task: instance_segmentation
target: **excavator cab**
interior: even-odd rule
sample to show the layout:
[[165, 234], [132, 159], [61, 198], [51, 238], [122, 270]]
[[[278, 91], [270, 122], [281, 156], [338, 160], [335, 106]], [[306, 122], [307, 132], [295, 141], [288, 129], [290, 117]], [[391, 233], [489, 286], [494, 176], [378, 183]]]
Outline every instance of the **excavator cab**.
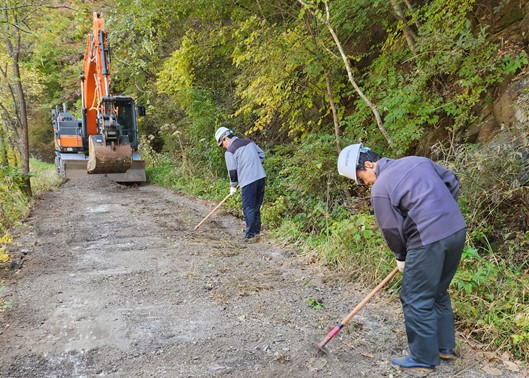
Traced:
[[115, 103], [117, 122], [121, 130], [121, 137], [128, 137], [128, 142], [133, 150], [136, 151], [138, 147], [138, 139], [137, 130], [135, 126], [137, 123], [137, 115], [141, 116], [145, 116], [145, 108], [142, 106], [135, 106], [134, 101], [131, 97], [123, 97], [114, 97]]
[[89, 173], [125, 173], [132, 165], [132, 152], [137, 149], [137, 133], [134, 102], [132, 98], [119, 96], [117, 97], [106, 96], [102, 98], [97, 116], [98, 134], [89, 137], [89, 159], [87, 168]]

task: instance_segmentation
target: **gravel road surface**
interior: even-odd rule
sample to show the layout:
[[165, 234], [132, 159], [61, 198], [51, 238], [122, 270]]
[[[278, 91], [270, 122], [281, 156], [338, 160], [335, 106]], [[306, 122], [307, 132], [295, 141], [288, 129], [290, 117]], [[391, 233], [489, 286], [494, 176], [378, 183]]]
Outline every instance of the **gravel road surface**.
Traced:
[[[17, 229], [18, 237], [12, 248], [13, 260], [11, 269], [3, 271], [2, 297], [8, 308], [0, 316], [0, 377], [338, 377], [398, 377], [422, 374], [401, 372], [390, 364], [390, 358], [406, 353], [406, 340], [399, 299], [386, 292], [377, 294], [328, 345], [331, 354], [325, 355], [312, 346], [312, 340], [319, 341], [374, 288], [345, 278], [314, 263], [287, 247], [275, 244], [264, 236], [258, 244], [242, 245], [237, 240], [242, 236], [243, 222], [220, 209], [195, 232], [193, 227], [216, 205], [187, 197], [153, 185], [122, 186], [101, 177], [66, 181], [59, 190], [45, 195], [37, 202], [25, 224]], [[459, 349], [461, 358], [452, 363], [443, 362], [430, 377], [524, 377], [528, 372], [517, 363], [483, 350], [475, 344], [463, 341]]]

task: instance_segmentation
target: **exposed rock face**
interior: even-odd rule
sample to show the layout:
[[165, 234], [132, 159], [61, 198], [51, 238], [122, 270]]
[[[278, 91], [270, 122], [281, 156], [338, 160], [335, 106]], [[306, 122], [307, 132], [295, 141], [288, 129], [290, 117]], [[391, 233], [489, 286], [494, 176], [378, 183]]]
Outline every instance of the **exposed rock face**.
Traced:
[[528, 99], [529, 77], [529, 73], [527, 73], [515, 81], [495, 100], [493, 113], [494, 117], [500, 125], [511, 126], [527, 123], [529, 104]]
[[527, 73], [513, 81], [496, 99], [492, 107], [492, 112], [480, 124], [477, 142], [484, 144], [488, 143], [498, 134], [504, 131], [508, 132], [522, 138], [527, 139], [527, 134], [529, 119], [529, 73]]
[[[508, 78], [506, 82], [499, 86], [493, 96], [493, 104], [483, 104], [483, 108], [477, 111], [479, 115], [477, 121], [466, 130], [464, 137], [465, 141], [483, 144], [490, 143], [495, 137], [504, 132], [526, 140], [529, 120], [529, 72], [525, 71], [512, 78]], [[529, 3], [517, 0], [495, 1], [482, 2], [478, 18], [485, 19], [490, 22], [492, 39], [500, 44], [500, 53], [509, 54], [515, 56], [524, 51], [529, 53]], [[505, 139], [500, 136], [499, 139]]]
[[[511, 144], [515, 146], [522, 143], [527, 144], [529, 128], [529, 70], [526, 66], [523, 71], [513, 76], [505, 78], [505, 81], [489, 91], [480, 104], [476, 105], [473, 110], [477, 120], [467, 128], [459, 137], [460, 142], [473, 143], [482, 145], [495, 144]], [[516, 57], [525, 52], [529, 57], [529, 2], [517, 0], [480, 0], [476, 6], [472, 22], [477, 29], [487, 26], [490, 39], [499, 46], [498, 52], [499, 56], [507, 55]], [[415, 154], [436, 158], [431, 146], [440, 141], [447, 141], [451, 138], [445, 126], [441, 124], [438, 128], [429, 130], [418, 142], [414, 149]]]

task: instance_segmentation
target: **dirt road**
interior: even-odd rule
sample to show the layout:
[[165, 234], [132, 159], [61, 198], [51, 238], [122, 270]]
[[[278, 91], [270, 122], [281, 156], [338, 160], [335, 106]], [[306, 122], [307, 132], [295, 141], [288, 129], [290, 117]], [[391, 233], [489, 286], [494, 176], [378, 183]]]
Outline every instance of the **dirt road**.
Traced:
[[[346, 282], [322, 268], [309, 264], [290, 250], [267, 241], [245, 246], [238, 244], [243, 222], [219, 210], [196, 231], [192, 228], [216, 205], [203, 203], [155, 186], [123, 187], [106, 179], [67, 181], [58, 191], [45, 195], [36, 205], [13, 251], [19, 269], [8, 274], [2, 298], [13, 307], [0, 315], [0, 377], [7, 377], [325, 377], [397, 377], [406, 375], [390, 365], [390, 358], [406, 351], [404, 327], [398, 298], [378, 294], [329, 344], [331, 355], [320, 355], [311, 345], [311, 338], [321, 339], [371, 290], [358, 283]], [[487, 377], [500, 374], [504, 377], [524, 377], [515, 365], [487, 356], [463, 342], [459, 361], [441, 364], [432, 376]], [[324, 308], [308, 305], [322, 299]]]

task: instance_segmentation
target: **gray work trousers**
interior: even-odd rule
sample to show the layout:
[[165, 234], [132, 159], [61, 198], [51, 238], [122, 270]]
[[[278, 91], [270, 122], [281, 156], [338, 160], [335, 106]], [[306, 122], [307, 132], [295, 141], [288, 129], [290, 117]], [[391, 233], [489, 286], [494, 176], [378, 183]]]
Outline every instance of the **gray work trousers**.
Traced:
[[448, 287], [455, 274], [460, 261], [465, 242], [466, 230], [463, 229], [439, 241], [418, 249], [408, 250], [403, 275], [400, 295], [404, 316], [410, 354], [418, 362], [433, 365], [440, 365], [439, 349], [453, 349], [455, 345], [455, 336], [454, 319]]

